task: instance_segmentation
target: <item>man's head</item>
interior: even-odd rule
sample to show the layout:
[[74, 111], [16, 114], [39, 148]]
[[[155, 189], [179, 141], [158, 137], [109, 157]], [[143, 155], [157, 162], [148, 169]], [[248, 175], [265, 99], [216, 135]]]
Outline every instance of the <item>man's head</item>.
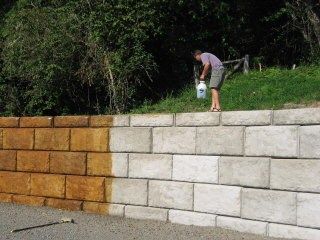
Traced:
[[193, 52], [193, 56], [197, 61], [201, 61], [201, 57], [202, 51], [200, 50], [196, 50]]

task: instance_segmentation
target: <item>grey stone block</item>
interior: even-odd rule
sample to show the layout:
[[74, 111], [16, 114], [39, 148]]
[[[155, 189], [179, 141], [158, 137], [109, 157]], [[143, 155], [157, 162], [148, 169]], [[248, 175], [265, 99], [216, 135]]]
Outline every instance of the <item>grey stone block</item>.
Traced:
[[195, 184], [194, 191], [194, 209], [195, 211], [212, 213], [219, 214], [234, 216], [240, 216], [240, 197], [241, 189], [240, 187], [228, 186], [215, 185], [205, 184]]
[[216, 215], [203, 213], [193, 212], [189, 211], [173, 210], [169, 210], [169, 221], [173, 223], [186, 225], [203, 226], [209, 226], [214, 227], [216, 222]]
[[253, 125], [270, 125], [271, 123], [272, 110], [262, 110], [260, 111], [238, 111], [222, 112], [222, 117], [221, 119], [222, 125], [248, 125], [246, 126]]
[[153, 133], [153, 149], [154, 153], [172, 153], [191, 154], [195, 154], [195, 148], [196, 128], [190, 127], [160, 127], [158, 128], [154, 128]]
[[271, 179], [270, 184], [272, 189], [281, 189], [288, 190], [301, 191], [320, 192], [320, 161], [316, 160], [289, 159], [288, 159], [271, 159]]
[[207, 156], [185, 155], [173, 155], [173, 168], [172, 179], [180, 181], [198, 182], [211, 183], [218, 183], [218, 161], [219, 157], [215, 156]]
[[267, 231], [267, 227], [268, 223], [266, 222], [255, 221], [238, 218], [219, 216], [217, 218], [217, 227], [219, 227], [236, 231], [262, 235], [266, 235]]
[[246, 127], [245, 151], [246, 156], [267, 156], [290, 157], [297, 157], [298, 153], [298, 126], [266, 126], [264, 127]]
[[151, 152], [152, 146], [152, 133], [151, 128], [142, 128], [124, 127], [120, 127], [118, 128], [111, 128], [110, 131], [110, 151], [113, 152]]
[[130, 125], [133, 126], [173, 126], [174, 124], [174, 115], [172, 114], [144, 114], [142, 115], [131, 115], [130, 118]]
[[301, 227], [285, 225], [269, 223], [269, 235], [270, 237], [281, 238], [290, 238], [308, 240], [319, 240], [320, 238], [320, 230], [316, 229], [305, 228]]
[[197, 154], [212, 154], [233, 155], [243, 155], [243, 135], [244, 127], [199, 127], [197, 131], [196, 150]]
[[200, 113], [177, 113], [176, 116], [176, 126], [210, 126], [219, 125], [220, 121], [220, 113], [218, 112], [202, 112]]
[[298, 193], [297, 200], [297, 225], [307, 227], [316, 228], [320, 228], [320, 195], [318, 194], [302, 193]]
[[[134, 179], [114, 178], [113, 179], [109, 179], [106, 183], [106, 195], [107, 201], [114, 203], [130, 204], [137, 205], [146, 205], [147, 203], [147, 180]], [[111, 190], [111, 195], [110, 193]], [[110, 199], [107, 198], [112, 198]]]
[[162, 179], [171, 179], [172, 167], [172, 155], [154, 154], [129, 154], [129, 177], [134, 178], [141, 178]]
[[245, 218], [258, 220], [275, 222], [292, 224], [296, 224], [296, 193], [277, 191], [264, 190], [256, 189], [243, 189], [242, 194], [242, 206], [241, 217]]
[[300, 127], [300, 157], [303, 158], [320, 158], [320, 126], [302, 126], [304, 127]]
[[269, 187], [269, 158], [247, 157], [221, 157], [219, 160], [219, 184], [236, 185], [257, 187]]
[[284, 125], [293, 124], [301, 125], [310, 124], [320, 124], [320, 108], [305, 108], [303, 109], [298, 109], [278, 110], [274, 111], [274, 116], [273, 123], [276, 125], [280, 125], [280, 124]]
[[149, 206], [171, 208], [187, 210], [192, 210], [193, 200], [193, 184], [189, 183], [176, 182], [162, 181], [149, 181]]
[[130, 218], [138, 219], [151, 220], [163, 221], [167, 221], [168, 214], [168, 210], [166, 209], [155, 208], [147, 207], [135, 206], [131, 206], [127, 205], [125, 208], [125, 217]]

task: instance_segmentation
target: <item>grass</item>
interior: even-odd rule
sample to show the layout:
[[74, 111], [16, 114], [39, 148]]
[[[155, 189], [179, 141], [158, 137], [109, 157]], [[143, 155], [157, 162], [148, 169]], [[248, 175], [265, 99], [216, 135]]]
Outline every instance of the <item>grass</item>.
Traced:
[[[303, 104], [307, 105], [311, 103], [320, 101], [320, 66], [303, 66], [294, 70], [290, 70], [277, 68], [271, 68], [261, 72], [257, 71], [252, 71], [247, 75], [241, 74], [237, 74], [225, 81], [221, 91], [221, 102], [223, 110], [244, 110], [267, 109], [279, 109], [284, 108], [285, 104]], [[146, 103], [130, 112], [135, 113], [166, 113], [207, 111], [210, 106], [210, 96], [206, 99], [200, 100], [196, 98], [196, 91], [194, 85], [188, 86], [175, 96], [170, 95], [156, 103]]]

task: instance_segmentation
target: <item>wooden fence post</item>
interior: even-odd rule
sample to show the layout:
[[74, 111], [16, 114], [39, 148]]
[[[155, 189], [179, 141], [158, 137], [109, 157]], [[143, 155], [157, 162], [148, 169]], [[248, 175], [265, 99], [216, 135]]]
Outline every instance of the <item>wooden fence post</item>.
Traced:
[[243, 72], [244, 74], [248, 74], [249, 70], [249, 55], [247, 55], [249, 54], [245, 55], [243, 68]]

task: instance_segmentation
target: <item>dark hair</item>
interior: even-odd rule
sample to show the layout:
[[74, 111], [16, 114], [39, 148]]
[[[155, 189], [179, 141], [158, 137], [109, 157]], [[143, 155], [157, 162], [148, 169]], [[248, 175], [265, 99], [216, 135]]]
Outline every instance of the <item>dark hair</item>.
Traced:
[[203, 53], [202, 52], [201, 50], [195, 50], [194, 49], [193, 54], [194, 57]]

